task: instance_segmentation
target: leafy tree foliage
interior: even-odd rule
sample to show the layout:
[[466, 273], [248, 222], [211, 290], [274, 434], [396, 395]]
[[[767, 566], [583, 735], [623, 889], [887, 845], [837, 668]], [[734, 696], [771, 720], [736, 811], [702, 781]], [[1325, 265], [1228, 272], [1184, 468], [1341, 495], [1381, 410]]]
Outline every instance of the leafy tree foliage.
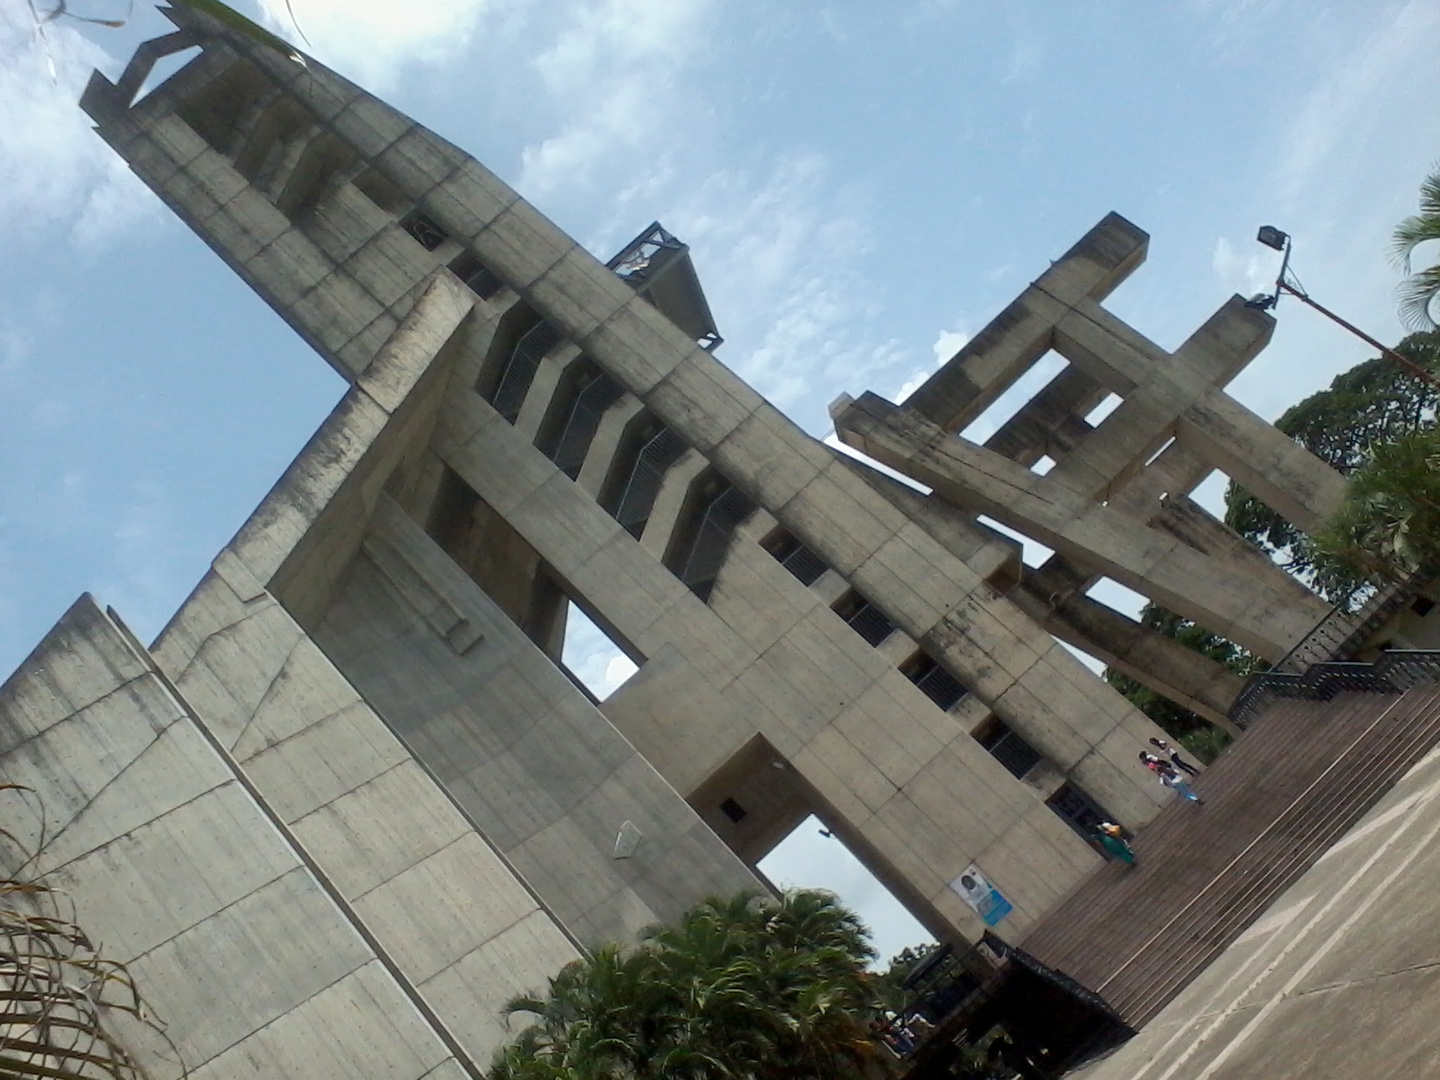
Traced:
[[865, 926], [829, 893], [795, 890], [779, 901], [749, 895], [709, 900], [688, 912], [677, 927], [653, 929], [636, 949], [606, 946], [589, 959], [573, 962], [551, 980], [547, 994], [514, 998], [506, 1011], [531, 1014], [536, 1020], [495, 1057], [491, 1080], [723, 1080], [813, 1080], [869, 1077], [884, 1069], [880, 1048], [870, 1037], [868, 1023], [877, 1004], [866, 966], [874, 956]]
[[[1107, 668], [1104, 674], [1106, 681], [1158, 724], [1162, 729], [1203, 761], [1209, 763], [1228, 742], [1228, 737], [1201, 717], [1114, 668]], [[1236, 644], [1183, 617], [1150, 602], [1142, 609], [1140, 620], [1146, 627], [1172, 638], [1244, 677], [1264, 663]]]
[[1420, 196], [1420, 212], [1405, 219], [1397, 226], [1393, 235], [1393, 254], [1408, 278], [1400, 286], [1400, 315], [1406, 325], [1427, 330], [1436, 329], [1435, 310], [1436, 301], [1440, 296], [1440, 261], [1420, 271], [1413, 270], [1412, 257], [1417, 247], [1429, 241], [1440, 239], [1440, 171], [1429, 176], [1422, 182]]
[[1440, 433], [1431, 427], [1374, 448], [1368, 462], [1351, 475], [1344, 505], [1315, 539], [1317, 562], [1333, 576], [1372, 581], [1401, 580], [1423, 566], [1440, 565]]
[[[1440, 397], [1434, 388], [1391, 361], [1378, 357], [1362, 363], [1336, 377], [1329, 388], [1308, 397], [1284, 413], [1275, 425], [1347, 477], [1366, 464], [1375, 448], [1433, 426]], [[1307, 580], [1333, 602], [1345, 602], [1367, 583], [1365, 577], [1356, 573], [1356, 564], [1319, 557], [1313, 540], [1232, 481], [1227, 494], [1226, 523], [1276, 556], [1288, 570]], [[1427, 370], [1440, 371], [1440, 331], [1410, 334], [1395, 349]]]

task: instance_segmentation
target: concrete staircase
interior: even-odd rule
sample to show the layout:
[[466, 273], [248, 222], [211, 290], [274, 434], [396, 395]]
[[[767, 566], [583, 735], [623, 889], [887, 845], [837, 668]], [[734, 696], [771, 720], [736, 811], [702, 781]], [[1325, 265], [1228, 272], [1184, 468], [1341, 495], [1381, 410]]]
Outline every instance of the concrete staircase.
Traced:
[[1414, 764], [1440, 740], [1440, 683], [1426, 682], [1396, 693], [1346, 692], [1327, 701], [1285, 700], [1273, 703], [1234, 747], [1193, 783], [1205, 806], [1175, 800], [1132, 842], [1138, 865], [1106, 864], [1018, 942], [1030, 954], [1097, 991], [1135, 1028], [1149, 1020], [1246, 928]]

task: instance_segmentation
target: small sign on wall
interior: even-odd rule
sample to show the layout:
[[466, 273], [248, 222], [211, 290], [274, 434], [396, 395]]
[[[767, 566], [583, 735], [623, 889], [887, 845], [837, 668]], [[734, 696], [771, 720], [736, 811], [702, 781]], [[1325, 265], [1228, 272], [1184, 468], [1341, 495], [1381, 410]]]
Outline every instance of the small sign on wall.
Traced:
[[994, 927], [1013, 910], [1013, 906], [976, 865], [972, 862], [950, 886], [980, 917], [986, 926]]

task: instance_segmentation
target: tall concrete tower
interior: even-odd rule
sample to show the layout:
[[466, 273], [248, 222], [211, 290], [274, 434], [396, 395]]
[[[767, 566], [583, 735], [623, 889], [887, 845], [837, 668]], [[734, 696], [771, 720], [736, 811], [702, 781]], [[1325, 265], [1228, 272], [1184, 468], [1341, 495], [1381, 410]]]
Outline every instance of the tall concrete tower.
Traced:
[[[716, 359], [720, 337], [684, 244], [655, 224], [606, 264], [595, 259], [471, 157], [315, 62], [302, 65], [185, 7], [167, 12], [178, 31], [141, 47], [117, 83], [95, 75], [82, 102], [101, 134], [148, 185], [348, 381], [345, 397], [148, 650], [84, 598], [0, 693], [0, 761], [47, 800], [51, 821], [38, 867], [66, 883], [84, 916], [142, 970], [188, 1066], [238, 1075], [256, 1060], [292, 1075], [326, 1074], [293, 1048], [300, 1029], [384, 1044], [398, 1075], [471, 1075], [505, 1035], [499, 1006], [599, 940], [624, 940], [710, 894], [761, 887], [753, 868], [800, 821], [816, 813], [938, 938], [973, 941], [988, 923], [1017, 936], [1101, 862], [1084, 831], [1103, 815], [1137, 828], [1154, 816], [1164, 795], [1134, 758], [1157, 729], [1054, 640], [1013, 542], [981, 524], [965, 500], [928, 497], [809, 437]], [[597, 703], [559, 662], [566, 616], [573, 607], [599, 625], [639, 669], [615, 694]], [[880, 404], [840, 412], [842, 434], [947, 492], [951, 466], [929, 466], [915, 435], [901, 446]], [[1139, 259], [1106, 243], [1125, 224], [1107, 220], [1047, 276], [1091, 292]], [[1312, 599], [1277, 587], [1221, 627], [1280, 642], [1309, 619]], [[949, 426], [1018, 371], [1018, 359], [966, 398], [927, 387], [923, 414]], [[199, 55], [137, 102], [156, 60], [198, 45]], [[1080, 496], [1101, 507], [1118, 468], [1106, 461]], [[1151, 427], [1213, 400], [1186, 390]], [[125, 888], [153, 898], [143, 915], [112, 903]], [[968, 387], [976, 365], [961, 360], [936, 378]], [[217, 997], [219, 971], [244, 972], [243, 987]], [[1064, 550], [1081, 564], [1093, 531]], [[381, 1075], [367, 1061], [351, 1061], [349, 1075]], [[1149, 454], [1150, 436], [1115, 449]]]

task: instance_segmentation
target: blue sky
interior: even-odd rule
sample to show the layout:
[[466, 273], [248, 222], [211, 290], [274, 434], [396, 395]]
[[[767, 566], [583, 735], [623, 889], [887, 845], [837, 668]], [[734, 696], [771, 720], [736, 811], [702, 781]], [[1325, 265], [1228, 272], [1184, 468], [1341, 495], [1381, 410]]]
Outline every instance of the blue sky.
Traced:
[[[1311, 292], [1387, 341], [1400, 337], [1385, 246], [1391, 226], [1414, 208], [1419, 181], [1440, 155], [1440, 7], [1431, 0], [1054, 0], [783, 3], [704, 0], [291, 0], [313, 53], [475, 154], [597, 254], [605, 257], [656, 217], [690, 244], [726, 343], [718, 355], [816, 435], [827, 434], [826, 404], [841, 391], [896, 394], [980, 327], [1103, 214], [1115, 209], [1152, 233], [1151, 258], [1109, 304], [1163, 346], [1174, 347], [1233, 292], [1258, 292], [1275, 273], [1275, 255], [1252, 242], [1256, 225], [1271, 222], [1296, 234], [1296, 268]], [[118, 163], [73, 104], [90, 66], [115, 74], [134, 45], [168, 25], [143, 6], [122, 31], [52, 22], [39, 43], [23, 0], [0, 0], [0, 602], [0, 669], [11, 669], [82, 590], [113, 606], [147, 639], [156, 632], [340, 395], [340, 382]], [[1232, 389], [1268, 417], [1368, 353], [1294, 302], [1282, 306], [1276, 341]], [[293, 37], [282, 0], [262, 0], [261, 16]], [[124, 14], [119, 0], [87, 0], [86, 13]]]

